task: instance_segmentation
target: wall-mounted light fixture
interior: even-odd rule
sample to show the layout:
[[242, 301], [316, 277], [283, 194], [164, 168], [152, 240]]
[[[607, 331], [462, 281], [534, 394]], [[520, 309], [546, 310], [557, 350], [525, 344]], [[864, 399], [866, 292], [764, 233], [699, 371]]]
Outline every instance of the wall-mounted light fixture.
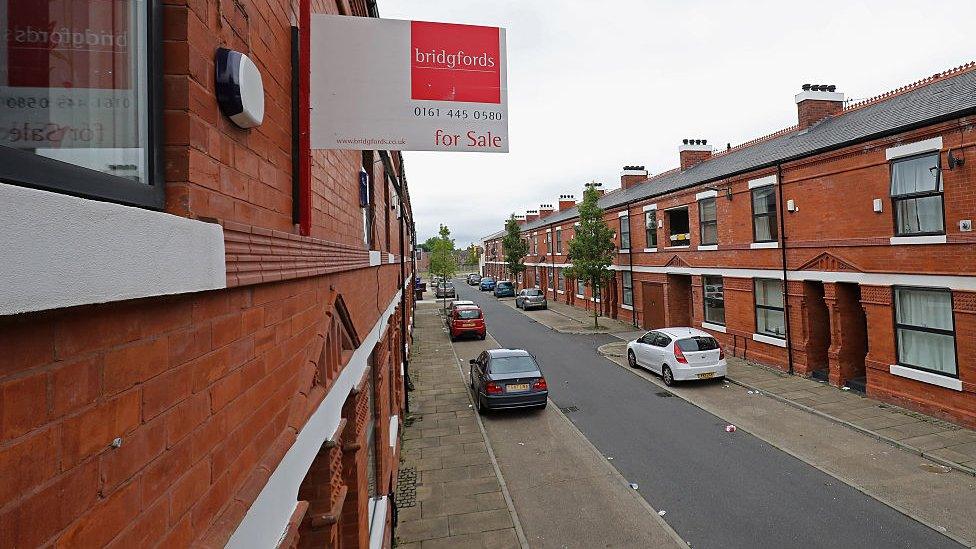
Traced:
[[965, 164], [965, 159], [961, 156], [958, 157], [954, 156], [953, 151], [950, 149], [947, 156], [948, 158], [948, 166], [951, 171], [957, 166], [961, 166]]

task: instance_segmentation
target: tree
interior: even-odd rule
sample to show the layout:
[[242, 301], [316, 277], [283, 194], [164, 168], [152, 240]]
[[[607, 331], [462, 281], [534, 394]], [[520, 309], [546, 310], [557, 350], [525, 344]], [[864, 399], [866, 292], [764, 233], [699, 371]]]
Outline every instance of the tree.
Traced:
[[419, 244], [418, 243], [418, 247], [429, 253], [433, 252], [435, 244], [439, 238], [438, 236], [433, 236], [429, 238], [423, 243]]
[[518, 275], [525, 271], [524, 257], [528, 252], [529, 247], [527, 242], [522, 238], [519, 225], [513, 212], [505, 224], [505, 229], [506, 233], [502, 241], [504, 256], [508, 272], [512, 274], [512, 279], [518, 292]]
[[468, 264], [476, 266], [480, 265], [481, 253], [481, 247], [473, 243], [471, 243], [469, 249]]
[[[615, 249], [614, 232], [607, 225], [603, 216], [604, 212], [598, 205], [599, 194], [595, 184], [589, 184], [585, 190], [582, 201], [578, 207], [579, 223], [574, 235], [568, 245], [568, 260], [572, 262], [572, 267], [566, 269], [566, 274], [575, 279], [585, 281], [595, 296], [606, 281], [613, 275], [609, 268], [614, 258]], [[594, 305], [594, 326], [598, 328], [598, 308]]]
[[[441, 224], [439, 231], [439, 237], [428, 239], [432, 246], [430, 262], [430, 273], [435, 276], [442, 276], [445, 282], [455, 276], [457, 269], [454, 246], [454, 240], [450, 238], [450, 231], [447, 226]], [[446, 294], [444, 300], [444, 306], [446, 309]]]

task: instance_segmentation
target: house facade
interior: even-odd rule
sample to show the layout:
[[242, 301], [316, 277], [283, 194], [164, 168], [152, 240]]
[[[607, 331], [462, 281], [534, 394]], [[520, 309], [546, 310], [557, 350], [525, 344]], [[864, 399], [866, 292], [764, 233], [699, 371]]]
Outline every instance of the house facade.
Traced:
[[[646, 329], [687, 324], [710, 331], [732, 355], [863, 391], [872, 396], [976, 427], [976, 236], [971, 230], [976, 211], [976, 166], [972, 165], [976, 106], [969, 91], [976, 83], [974, 67], [971, 63], [862, 102], [848, 104], [834, 86], [806, 86], [796, 95], [797, 125], [741, 145], [717, 151], [704, 139], [685, 139], [679, 147], [679, 167], [651, 177], [642, 166], [625, 166], [621, 176], [621, 187], [600, 197], [607, 224], [617, 232], [613, 279], [599, 293], [561, 274], [573, 260], [565, 254], [577, 214], [572, 203], [522, 225], [523, 235], [530, 239], [526, 285], [543, 288], [552, 299], [602, 312]], [[504, 268], [503, 259], [486, 265], [487, 270]]]
[[[90, 29], [106, 48], [67, 53], [46, 33], [50, 48], [12, 48], [2, 60], [0, 89], [23, 99], [0, 106], [0, 257], [0, 471], [0, 546], [390, 547], [409, 350], [411, 340], [414, 228], [403, 159], [398, 152], [308, 149], [308, 23], [311, 12], [377, 18], [375, 3], [361, 0], [267, 0], [182, 2], [103, 0], [66, 0], [43, 3], [8, 1], [10, 26]], [[247, 55], [261, 79], [264, 117], [260, 124], [241, 124], [217, 103], [219, 47]]]

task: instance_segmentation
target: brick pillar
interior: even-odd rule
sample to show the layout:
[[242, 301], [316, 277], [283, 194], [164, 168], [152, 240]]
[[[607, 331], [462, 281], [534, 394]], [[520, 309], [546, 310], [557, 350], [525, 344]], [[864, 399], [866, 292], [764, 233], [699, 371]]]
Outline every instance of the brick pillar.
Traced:
[[889, 365], [897, 363], [892, 304], [892, 288], [885, 286], [861, 286], [862, 306], [867, 319], [868, 328], [868, 353], [866, 359], [867, 390], [868, 394], [873, 394], [872, 379], [872, 370], [880, 370], [887, 376]]
[[830, 322], [830, 331], [831, 343], [828, 349], [829, 382], [838, 387], [842, 386], [850, 379], [861, 375], [864, 367], [863, 359], [867, 335], [860, 320], [862, 312], [856, 284], [847, 284], [824, 283], [824, 300], [827, 306]]

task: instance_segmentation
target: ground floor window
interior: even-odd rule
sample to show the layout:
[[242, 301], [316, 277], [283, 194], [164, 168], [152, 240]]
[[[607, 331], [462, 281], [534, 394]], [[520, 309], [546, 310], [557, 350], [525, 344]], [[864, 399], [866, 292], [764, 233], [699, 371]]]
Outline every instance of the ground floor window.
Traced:
[[559, 270], [558, 283], [558, 290], [563, 291], [565, 291], [565, 277], [562, 269]]
[[714, 324], [725, 325], [724, 286], [722, 276], [703, 276], [704, 314], [705, 321]]
[[581, 295], [579, 296], [585, 295], [585, 283], [582, 279], [578, 279], [577, 282], [577, 295]]
[[628, 271], [622, 271], [622, 302], [624, 305], [633, 306], [633, 284], [632, 273]]
[[550, 268], [551, 269], [547, 269], [547, 271], [548, 287], [551, 289], [554, 285], [554, 270]]
[[939, 289], [895, 288], [895, 308], [897, 347], [897, 361], [901, 365], [956, 377], [958, 373], [955, 352], [955, 339], [951, 291]]
[[756, 332], [760, 334], [780, 338], [786, 338], [783, 289], [782, 281], [775, 279], [755, 279]]

